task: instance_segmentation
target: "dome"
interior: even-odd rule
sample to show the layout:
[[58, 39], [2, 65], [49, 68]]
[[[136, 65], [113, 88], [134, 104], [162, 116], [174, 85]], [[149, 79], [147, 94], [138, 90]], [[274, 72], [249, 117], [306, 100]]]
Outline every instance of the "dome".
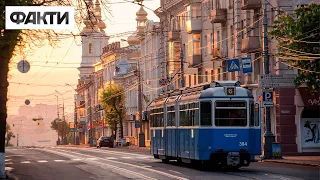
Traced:
[[100, 29], [102, 30], [106, 28], [106, 24], [102, 21], [101, 20], [98, 24], [99, 29]]
[[140, 42], [140, 40], [135, 36], [137, 35], [133, 34], [132, 35], [128, 37], [127, 41], [129, 45], [133, 45], [141, 43]]
[[141, 6], [139, 10], [137, 11], [136, 15], [139, 16], [146, 16], [149, 14], [144, 10], [145, 9]]

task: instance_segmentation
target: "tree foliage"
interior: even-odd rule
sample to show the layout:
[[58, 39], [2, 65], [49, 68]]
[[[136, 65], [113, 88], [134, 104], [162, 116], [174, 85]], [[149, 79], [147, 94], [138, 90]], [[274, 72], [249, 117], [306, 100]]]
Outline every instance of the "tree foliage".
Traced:
[[125, 110], [125, 89], [122, 87], [118, 85], [112, 84], [114, 85], [108, 86], [103, 90], [99, 90], [99, 100], [102, 107], [104, 108], [105, 112], [105, 117], [108, 123], [111, 130], [115, 131], [115, 135], [117, 132], [117, 128], [116, 128], [119, 122], [120, 128], [120, 135], [122, 139], [123, 137], [123, 121], [125, 118], [126, 113]]
[[59, 131], [59, 136], [63, 138], [61, 139], [65, 139], [67, 134], [69, 133], [70, 129], [69, 125], [66, 121], [62, 121], [60, 118], [59, 125], [59, 130], [58, 128], [58, 123], [57, 125], [56, 120], [53, 120], [51, 123], [51, 129], [56, 131], [57, 132]]
[[316, 4], [312, 3], [306, 7], [302, 7], [295, 10], [293, 14], [289, 15], [285, 13], [281, 13], [277, 20], [276, 19], [271, 29], [271, 33], [272, 38], [278, 40], [279, 44], [278, 45], [279, 51], [277, 56], [286, 60], [292, 66], [297, 68], [299, 72], [297, 77], [295, 81], [297, 87], [305, 83], [312, 93], [319, 91], [320, 87], [320, 25], [320, 4]]

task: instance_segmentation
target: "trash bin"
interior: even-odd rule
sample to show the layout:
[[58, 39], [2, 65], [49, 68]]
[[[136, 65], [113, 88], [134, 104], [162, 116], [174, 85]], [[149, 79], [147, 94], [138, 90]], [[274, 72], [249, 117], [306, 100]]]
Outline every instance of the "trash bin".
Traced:
[[274, 159], [282, 159], [281, 150], [281, 144], [277, 142], [274, 142], [272, 145], [272, 154]]

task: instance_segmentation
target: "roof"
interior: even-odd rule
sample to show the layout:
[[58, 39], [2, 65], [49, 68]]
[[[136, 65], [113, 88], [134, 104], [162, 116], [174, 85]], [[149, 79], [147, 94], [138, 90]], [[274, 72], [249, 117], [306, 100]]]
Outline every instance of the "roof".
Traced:
[[[222, 97], [226, 97], [225, 88], [226, 87], [216, 87], [214, 88], [210, 88], [206, 89], [201, 92], [200, 98], [205, 98]], [[245, 97], [253, 98], [253, 96], [251, 92], [248, 89], [240, 87], [234, 87], [236, 88], [235, 95], [233, 95], [227, 96], [231, 98], [240, 97], [244, 98]]]

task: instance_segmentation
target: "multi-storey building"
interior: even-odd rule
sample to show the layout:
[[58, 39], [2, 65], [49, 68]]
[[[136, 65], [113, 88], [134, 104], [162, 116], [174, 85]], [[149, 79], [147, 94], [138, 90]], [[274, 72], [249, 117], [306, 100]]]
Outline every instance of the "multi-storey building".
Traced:
[[93, 74], [95, 69], [94, 64], [99, 61], [104, 48], [108, 43], [109, 38], [106, 34], [104, 30], [106, 27], [105, 23], [101, 20], [101, 9], [100, 4], [98, 0], [94, 4], [92, 0], [89, 0], [88, 4], [92, 13], [88, 13], [87, 17], [84, 20], [85, 27], [83, 29], [81, 33], [82, 43], [82, 60], [79, 68], [77, 69], [80, 71], [78, 83], [76, 91], [77, 91], [77, 101], [76, 99], [77, 115], [78, 135], [80, 138], [80, 142], [87, 144], [89, 140], [89, 132], [88, 130], [95, 126], [90, 127], [89, 119], [93, 117], [89, 116], [93, 106], [95, 98], [98, 96], [93, 93]]
[[[262, 91], [258, 86], [259, 75], [263, 74], [263, 53], [262, 49], [263, 43], [262, 25], [263, 15], [263, 0], [202, 0], [191, 1], [181, 0], [161, 0], [161, 7], [155, 11], [160, 18], [160, 25], [163, 35], [160, 39], [160, 53], [165, 56], [159, 61], [166, 64], [162, 76], [170, 80], [174, 88], [179, 88], [182, 84], [180, 83], [183, 75], [185, 82], [185, 86], [192, 86], [204, 82], [209, 82], [215, 80], [239, 80], [241, 84], [251, 90], [256, 100], [260, 100]], [[303, 110], [316, 112], [315, 108], [307, 107], [311, 104], [302, 103], [303, 97], [312, 97], [309, 95], [302, 95], [301, 90], [289, 88], [281, 88], [274, 91], [274, 101], [275, 107], [271, 108], [271, 117], [272, 131], [276, 137], [277, 142], [281, 142], [283, 154], [291, 154], [299, 152], [311, 152], [320, 151], [320, 142], [316, 141], [311, 145], [305, 145], [305, 138], [303, 134], [310, 131], [303, 126]], [[270, 0], [268, 4], [268, 23], [271, 24], [276, 18], [279, 11], [284, 11], [290, 13], [299, 5], [312, 2], [308, 0], [299, 1], [279, 0]], [[269, 49], [270, 55], [269, 64], [270, 74], [296, 74], [297, 70], [288, 68], [286, 64], [281, 63], [281, 59], [275, 56], [277, 50], [276, 46], [277, 42], [269, 39]], [[241, 70], [236, 72], [228, 72], [227, 61], [236, 58], [243, 58], [250, 57], [253, 71], [250, 73], [243, 73]], [[318, 126], [320, 122], [313, 122], [314, 126]], [[313, 103], [313, 105], [319, 107], [319, 103]], [[312, 96], [313, 98], [318, 99], [318, 96]], [[182, 59], [180, 54], [182, 48]], [[179, 71], [182, 67], [183, 71]], [[302, 105], [306, 107], [298, 107]]]

